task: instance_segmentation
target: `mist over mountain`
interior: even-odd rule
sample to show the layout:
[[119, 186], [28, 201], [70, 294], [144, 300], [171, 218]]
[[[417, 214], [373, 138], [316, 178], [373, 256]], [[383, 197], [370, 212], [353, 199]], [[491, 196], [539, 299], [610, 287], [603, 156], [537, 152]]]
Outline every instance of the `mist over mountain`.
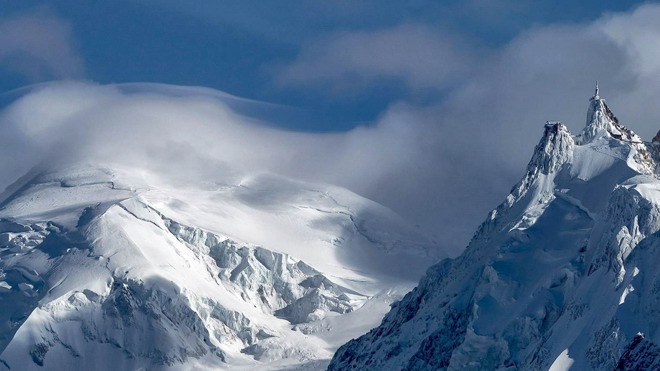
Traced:
[[[393, 2], [224, 2], [200, 0], [193, 5], [168, 0], [88, 2], [26, 0], [2, 3], [0, 15], [0, 369], [196, 370], [201, 369], [299, 370], [574, 369], [658, 369], [656, 254], [660, 111], [653, 102], [660, 93], [660, 5], [650, 2], [477, 0]], [[601, 81], [588, 103], [585, 126], [585, 104], [595, 80]]]
[[430, 268], [420, 284], [388, 313], [380, 326], [339, 348], [328, 370], [366, 369], [447, 370], [522, 369], [581, 370], [652, 369], [658, 366], [658, 323], [657, 308], [660, 279], [657, 262], [660, 225], [660, 182], [658, 178], [660, 143], [643, 141], [639, 136], [622, 125], [601, 97], [597, 86], [595, 95], [590, 99], [586, 125], [578, 135], [572, 135], [563, 123], [549, 121], [528, 165], [526, 174], [499, 206], [491, 212], [478, 229], [464, 253], [456, 259], [447, 259]]
[[0, 324], [0, 368], [28, 370], [53, 369], [229, 369], [275, 368], [293, 364], [315, 364], [326, 361], [338, 345], [374, 326], [392, 302], [406, 292], [429, 264], [445, 256], [439, 248], [391, 210], [339, 187], [312, 184], [267, 174], [244, 175], [239, 182], [172, 183], [171, 178], [123, 163], [63, 163], [39, 165], [13, 183], [0, 197]]

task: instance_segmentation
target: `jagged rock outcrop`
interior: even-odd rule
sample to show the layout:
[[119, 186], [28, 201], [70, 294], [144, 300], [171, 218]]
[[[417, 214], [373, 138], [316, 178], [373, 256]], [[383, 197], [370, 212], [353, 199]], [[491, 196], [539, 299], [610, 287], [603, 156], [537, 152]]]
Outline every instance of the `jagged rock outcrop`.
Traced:
[[353, 311], [350, 298], [346, 294], [361, 296], [357, 292], [337, 285], [309, 265], [286, 254], [274, 252], [258, 246], [243, 246], [233, 241], [196, 228], [186, 226], [164, 217], [165, 224], [172, 233], [197, 252], [212, 259], [216, 266], [211, 268], [214, 274], [239, 294], [242, 299], [261, 308], [265, 312], [274, 314], [294, 324], [321, 319], [329, 312], [343, 314]]
[[633, 339], [630, 344], [626, 347], [625, 351], [617, 364], [616, 371], [628, 371], [655, 370], [660, 369], [660, 346], [645, 339], [644, 334], [638, 334]]

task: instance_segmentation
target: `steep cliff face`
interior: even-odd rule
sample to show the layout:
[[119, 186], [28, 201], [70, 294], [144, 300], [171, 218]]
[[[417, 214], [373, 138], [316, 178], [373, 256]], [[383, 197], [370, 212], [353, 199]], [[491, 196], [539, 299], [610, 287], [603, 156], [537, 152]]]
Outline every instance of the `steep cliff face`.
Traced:
[[[660, 182], [654, 175], [653, 147], [621, 125], [602, 99], [596, 95], [590, 101], [586, 126], [581, 134], [573, 137], [561, 123], [548, 124], [530, 162], [525, 176], [479, 228], [465, 252], [458, 258], [444, 261], [430, 268], [418, 286], [393, 307], [379, 327], [341, 347], [332, 360], [328, 370], [364, 369], [449, 370], [522, 369], [586, 369], [609, 370], [630, 364], [656, 364], [659, 320], [660, 280], [656, 249], [660, 248]], [[643, 346], [636, 336], [644, 333]]]
[[[387, 276], [393, 265], [404, 264], [412, 277], [436, 258], [434, 246], [406, 225], [405, 221], [383, 207], [340, 188], [307, 184], [272, 176], [255, 177], [237, 185], [223, 185], [213, 189], [171, 187], [161, 179], [136, 170], [87, 165], [73, 165], [55, 169], [37, 169], [19, 181], [0, 197], [0, 369], [24, 370], [117, 369], [204, 369], [267, 368], [329, 359], [338, 342], [345, 342], [356, 326], [345, 315], [377, 321], [391, 300], [383, 291], [389, 292], [392, 282], [406, 282], [410, 277]], [[369, 315], [362, 315], [364, 305]]]

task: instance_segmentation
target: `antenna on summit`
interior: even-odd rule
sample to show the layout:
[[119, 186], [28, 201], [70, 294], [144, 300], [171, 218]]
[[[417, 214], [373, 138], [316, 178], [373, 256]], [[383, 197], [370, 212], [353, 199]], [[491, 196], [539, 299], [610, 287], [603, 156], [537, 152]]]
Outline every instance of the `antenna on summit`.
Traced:
[[599, 99], [599, 91], [598, 80], [596, 80], [595, 89], [595, 93], [593, 98], [595, 99]]

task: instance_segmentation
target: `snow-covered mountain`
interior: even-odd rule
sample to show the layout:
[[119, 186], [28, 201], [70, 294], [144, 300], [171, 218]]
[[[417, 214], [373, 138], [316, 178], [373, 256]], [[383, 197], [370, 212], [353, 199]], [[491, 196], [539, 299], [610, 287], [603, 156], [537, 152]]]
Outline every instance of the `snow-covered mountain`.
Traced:
[[566, 370], [658, 369], [660, 365], [660, 183], [658, 179], [658, 137], [651, 143], [644, 142], [635, 134], [621, 125], [596, 90], [589, 106], [586, 128], [574, 137], [562, 123], [548, 123], [523, 178], [481, 225], [464, 253], [456, 259], [447, 259], [430, 268], [417, 287], [394, 306], [378, 327], [341, 347], [332, 360], [328, 370], [489, 370], [493, 369]]
[[435, 246], [388, 209], [341, 188], [304, 183], [271, 175], [248, 176], [238, 184], [173, 185], [157, 174], [127, 166], [71, 163], [64, 165], [36, 167], [0, 195], [0, 369], [22, 370], [251, 369], [277, 368], [300, 363], [322, 368], [338, 346], [376, 325], [389, 308], [389, 304], [414, 286], [426, 267], [442, 257]]

